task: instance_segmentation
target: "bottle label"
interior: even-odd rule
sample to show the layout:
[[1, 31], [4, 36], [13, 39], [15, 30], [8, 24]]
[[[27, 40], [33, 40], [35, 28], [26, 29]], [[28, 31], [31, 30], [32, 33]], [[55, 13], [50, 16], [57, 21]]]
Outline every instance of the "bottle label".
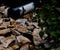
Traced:
[[24, 5], [23, 5], [25, 12], [26, 13], [34, 9], [34, 2], [31, 2], [31, 3]]
[[20, 7], [15, 8], [12, 10], [16, 11], [19, 10], [20, 12], [20, 16], [23, 12], [24, 14], [34, 9], [35, 5], [34, 7], [34, 2], [30, 2], [32, 3], [29, 3]]

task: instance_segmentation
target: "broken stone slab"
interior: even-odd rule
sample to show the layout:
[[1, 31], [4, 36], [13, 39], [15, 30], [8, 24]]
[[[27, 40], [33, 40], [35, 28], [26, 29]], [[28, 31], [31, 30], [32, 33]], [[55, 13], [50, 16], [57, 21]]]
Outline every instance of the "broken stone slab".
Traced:
[[22, 33], [27, 33], [28, 32], [27, 28], [21, 25], [16, 25], [16, 30], [17, 30]]
[[27, 23], [30, 27], [32, 25], [36, 27], [36, 28], [40, 28], [39, 27], [37, 22], [27, 22]]
[[15, 50], [11, 47], [7, 48], [4, 50]]
[[0, 36], [0, 42], [1, 44], [1, 40], [4, 39], [4, 36]]
[[17, 36], [18, 43], [23, 44], [30, 43], [31, 41], [27, 38], [21, 35], [19, 36]]
[[20, 49], [21, 50], [29, 50], [29, 48], [28, 44], [23, 45]]
[[16, 44], [11, 47], [15, 50], [19, 48], [20, 47]]
[[39, 34], [41, 30], [42, 29], [39, 29], [35, 28], [32, 34], [33, 36], [33, 40], [35, 45], [39, 45], [42, 41], [42, 40]]
[[27, 22], [27, 19], [17, 19], [16, 22], [23, 23]]
[[3, 19], [0, 19], [0, 24], [2, 24], [3, 23]]
[[0, 44], [0, 50], [13, 50], [13, 48], [12, 47], [4, 48], [2, 44]]
[[18, 19], [15, 21], [21, 24], [25, 27], [26, 27], [25, 23], [29, 20], [26, 19]]
[[8, 33], [9, 35], [10, 29], [2, 29], [4, 30], [0, 30], [0, 35], [4, 35]]
[[11, 22], [4, 22], [0, 25], [0, 29], [4, 29], [5, 28], [6, 29], [8, 25], [9, 27], [10, 23]]
[[4, 9], [2, 13], [3, 13], [6, 18], [8, 15], [8, 11], [9, 7], [8, 7]]
[[16, 36], [21, 34], [21, 33], [13, 29], [12, 28], [12, 33]]
[[0, 26], [0, 30], [3, 29], [8, 28], [2, 25]]
[[2, 5], [4, 6], [0, 6], [0, 12], [3, 12], [6, 6]]
[[1, 43], [0, 46], [0, 50], [5, 50], [5, 49]]
[[13, 42], [10, 44], [9, 44], [8, 48], [11, 47], [15, 50], [18, 49], [19, 49], [19, 45], [17, 43]]
[[1, 40], [2, 46], [3, 44], [3, 47], [7, 48], [11, 42], [13, 42], [15, 40], [15, 36], [13, 35], [9, 36], [11, 37], [7, 37]]
[[33, 30], [34, 28], [34, 26], [27, 26], [28, 31], [29, 30]]
[[5, 26], [6, 27], [10, 25], [10, 21], [6, 22], [2, 22], [4, 23], [0, 25], [2, 26]]

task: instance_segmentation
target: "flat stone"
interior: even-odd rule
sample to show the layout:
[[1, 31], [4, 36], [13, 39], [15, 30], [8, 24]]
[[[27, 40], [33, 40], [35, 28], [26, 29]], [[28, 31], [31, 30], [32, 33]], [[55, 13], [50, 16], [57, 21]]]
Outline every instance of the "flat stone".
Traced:
[[16, 37], [18, 38], [17, 39], [20, 44], [24, 44], [32, 42], [27, 38], [21, 35]]
[[1, 42], [5, 48], [7, 48], [11, 42], [15, 40], [15, 36], [13, 35], [9, 36], [11, 37], [7, 37], [1, 40]]

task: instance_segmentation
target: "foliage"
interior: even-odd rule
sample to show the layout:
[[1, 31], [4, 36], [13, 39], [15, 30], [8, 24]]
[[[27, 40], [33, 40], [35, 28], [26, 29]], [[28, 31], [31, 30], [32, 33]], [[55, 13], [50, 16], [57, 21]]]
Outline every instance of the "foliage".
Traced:
[[[41, 7], [39, 8], [41, 8], [38, 13], [39, 18], [44, 21], [44, 23], [42, 22], [39, 23], [39, 26], [42, 27], [47, 27], [45, 31], [49, 36], [51, 38], [54, 40], [55, 40], [54, 43], [51, 44], [49, 48], [51, 48], [49, 50], [52, 48], [56, 47], [56, 45], [60, 44], [60, 43], [56, 43], [59, 42], [60, 40], [59, 41], [60, 35], [60, 29], [59, 31], [60, 27], [60, 12], [56, 9], [59, 1], [55, 0], [42, 0], [41, 5]], [[40, 37], [42, 35], [40, 32]], [[57, 41], [58, 42], [56, 42], [56, 41]], [[43, 49], [42, 48], [42, 50], [43, 50]]]

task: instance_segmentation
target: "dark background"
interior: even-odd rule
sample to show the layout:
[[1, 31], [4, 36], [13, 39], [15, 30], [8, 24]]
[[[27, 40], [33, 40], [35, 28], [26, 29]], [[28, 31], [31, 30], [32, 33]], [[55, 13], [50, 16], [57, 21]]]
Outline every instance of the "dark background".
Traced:
[[23, 5], [33, 1], [34, 2], [40, 1], [38, 0], [0, 0], [0, 4], [2, 4], [2, 3], [11, 7], [15, 7]]
[[[3, 2], [3, 4], [8, 6], [11, 7], [17, 7], [31, 2], [36, 2], [41, 1], [39, 0], [0, 0], [0, 6]], [[52, 0], [41, 0], [42, 1], [42, 4], [41, 5], [45, 3], [43, 2], [48, 3], [52, 3], [50, 1]], [[57, 0], [57, 5], [56, 6], [60, 7], [60, 0]]]

